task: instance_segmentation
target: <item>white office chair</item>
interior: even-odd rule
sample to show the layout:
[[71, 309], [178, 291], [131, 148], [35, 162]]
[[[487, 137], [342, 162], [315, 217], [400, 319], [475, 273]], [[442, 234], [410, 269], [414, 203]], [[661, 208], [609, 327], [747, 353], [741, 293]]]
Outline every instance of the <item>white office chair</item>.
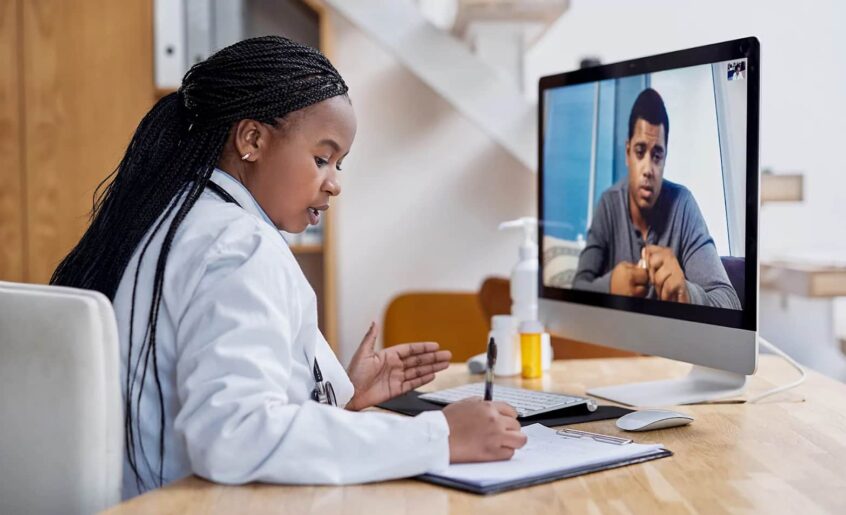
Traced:
[[0, 513], [93, 513], [120, 502], [123, 455], [123, 425], [118, 338], [114, 313], [108, 298], [96, 292], [68, 288], [0, 282]]

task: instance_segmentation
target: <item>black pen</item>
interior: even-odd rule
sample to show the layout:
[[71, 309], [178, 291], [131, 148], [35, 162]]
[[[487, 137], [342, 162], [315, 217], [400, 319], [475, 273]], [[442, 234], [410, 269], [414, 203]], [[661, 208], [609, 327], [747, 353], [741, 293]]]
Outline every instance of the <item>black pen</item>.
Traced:
[[484, 401], [490, 401], [493, 399], [493, 387], [494, 367], [496, 362], [497, 352], [496, 344], [494, 339], [492, 336], [488, 342], [487, 355], [487, 363], [485, 385]]

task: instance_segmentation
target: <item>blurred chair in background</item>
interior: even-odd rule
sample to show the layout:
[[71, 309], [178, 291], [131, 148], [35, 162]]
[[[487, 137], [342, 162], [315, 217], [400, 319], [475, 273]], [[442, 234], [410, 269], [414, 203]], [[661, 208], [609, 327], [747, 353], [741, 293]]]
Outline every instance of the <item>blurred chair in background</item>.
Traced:
[[[442, 348], [452, 351], [452, 362], [462, 362], [477, 354], [485, 351], [491, 318], [495, 314], [510, 314], [510, 282], [508, 278], [489, 277], [484, 280], [478, 293], [466, 292], [410, 292], [399, 295], [390, 302], [386, 311], [383, 327], [383, 342], [385, 347], [415, 341], [436, 341]], [[552, 336], [554, 359], [570, 359], [635, 356], [638, 354], [602, 346]]]
[[108, 299], [99, 293], [68, 288], [0, 282], [0, 422], [0, 513], [39, 513], [84, 514], [98, 512], [120, 501], [123, 458], [123, 425], [118, 337], [114, 313]]
[[[554, 359], [575, 359], [634, 356], [639, 354], [607, 347], [570, 340], [552, 335], [551, 339]], [[479, 299], [485, 319], [489, 325], [492, 315], [509, 314], [511, 305], [510, 292], [510, 282], [508, 278], [488, 277], [483, 282], [479, 292]]]
[[720, 258], [729, 279], [739, 299], [741, 306], [745, 308], [745, 258], [726, 256], [721, 256]]
[[490, 323], [483, 313], [479, 304], [478, 295], [474, 292], [408, 292], [395, 297], [389, 304], [385, 314], [382, 334], [384, 347], [415, 341], [434, 341], [440, 344], [440, 348], [452, 351], [452, 362], [462, 362], [485, 350]]

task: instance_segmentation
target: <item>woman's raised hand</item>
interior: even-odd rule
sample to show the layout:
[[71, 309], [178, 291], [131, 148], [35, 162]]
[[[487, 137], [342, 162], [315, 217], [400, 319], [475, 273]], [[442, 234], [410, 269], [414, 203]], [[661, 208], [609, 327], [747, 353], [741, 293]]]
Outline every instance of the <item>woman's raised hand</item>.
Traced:
[[360, 410], [380, 403], [428, 383], [434, 379], [435, 373], [448, 367], [451, 353], [445, 350], [439, 350], [439, 345], [434, 342], [419, 342], [402, 344], [386, 348], [377, 352], [374, 347], [378, 333], [376, 323], [372, 322], [359, 347], [352, 359], [348, 368], [348, 374], [355, 388], [355, 394], [345, 408], [352, 410]]

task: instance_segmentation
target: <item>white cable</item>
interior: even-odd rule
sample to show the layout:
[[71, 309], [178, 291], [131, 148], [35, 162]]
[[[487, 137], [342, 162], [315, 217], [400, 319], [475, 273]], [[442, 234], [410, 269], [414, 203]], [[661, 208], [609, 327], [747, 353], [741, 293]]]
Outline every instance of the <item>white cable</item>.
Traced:
[[783, 358], [801, 374], [800, 378], [795, 381], [785, 385], [774, 388], [748, 399], [746, 403], [754, 403], [762, 399], [793, 388], [797, 387], [805, 381], [807, 375], [804, 368], [792, 358], [763, 337], [758, 336], [759, 343], [767, 349]]

